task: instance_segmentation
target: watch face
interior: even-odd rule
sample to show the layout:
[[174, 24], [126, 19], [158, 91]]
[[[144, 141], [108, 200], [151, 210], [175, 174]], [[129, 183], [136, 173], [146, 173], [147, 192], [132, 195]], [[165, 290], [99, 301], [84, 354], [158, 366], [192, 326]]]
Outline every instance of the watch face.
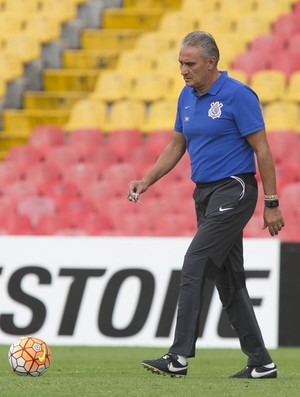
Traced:
[[279, 201], [277, 200], [265, 200], [265, 206], [269, 208], [274, 208], [279, 206]]

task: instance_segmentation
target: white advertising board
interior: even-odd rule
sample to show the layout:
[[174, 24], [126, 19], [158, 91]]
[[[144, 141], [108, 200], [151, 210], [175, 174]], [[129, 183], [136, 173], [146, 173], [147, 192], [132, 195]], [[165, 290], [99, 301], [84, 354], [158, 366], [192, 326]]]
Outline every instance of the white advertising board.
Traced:
[[[0, 311], [0, 344], [8, 344], [15, 340], [16, 336], [33, 334], [53, 345], [156, 346], [167, 347], [172, 343], [175, 324], [177, 299], [180, 271], [185, 252], [190, 242], [190, 238], [159, 238], [59, 237], [7, 237], [0, 237], [0, 286], [1, 290]], [[244, 242], [245, 268], [248, 274], [247, 285], [268, 348], [276, 348], [278, 343], [278, 313], [280, 244], [278, 240], [266, 239], [259, 240], [247, 238]], [[208, 303], [201, 335], [198, 340], [198, 347], [240, 347], [237, 337], [222, 334], [222, 309], [216, 290], [213, 290]]]

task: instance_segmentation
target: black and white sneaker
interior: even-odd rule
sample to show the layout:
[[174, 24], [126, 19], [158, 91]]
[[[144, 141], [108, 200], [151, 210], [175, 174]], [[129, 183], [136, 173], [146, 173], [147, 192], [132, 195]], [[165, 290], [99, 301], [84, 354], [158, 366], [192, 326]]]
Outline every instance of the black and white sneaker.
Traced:
[[246, 367], [241, 371], [237, 373], [230, 376], [229, 378], [251, 379], [266, 379], [277, 378], [277, 368], [275, 363], [273, 367], [266, 366], [252, 367]]
[[149, 370], [154, 373], [158, 374], [167, 375], [172, 377], [176, 377], [178, 378], [187, 376], [187, 372], [188, 362], [186, 365], [182, 365], [178, 360], [177, 355], [168, 353], [159, 359], [155, 360], [145, 360], [141, 363], [145, 369]]

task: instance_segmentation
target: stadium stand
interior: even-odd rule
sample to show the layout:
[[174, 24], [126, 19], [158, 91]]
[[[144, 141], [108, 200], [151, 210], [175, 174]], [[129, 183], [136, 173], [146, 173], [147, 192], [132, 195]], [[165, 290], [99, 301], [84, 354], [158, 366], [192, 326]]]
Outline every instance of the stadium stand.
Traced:
[[[152, 187], [142, 198], [143, 205], [133, 205], [125, 200], [128, 180], [138, 177], [152, 165], [172, 133], [178, 93], [183, 86], [178, 63], [178, 43], [184, 34], [194, 29], [210, 30], [216, 38], [221, 50], [220, 68], [229, 70], [229, 75], [248, 84], [259, 94], [266, 122], [269, 141], [277, 168], [278, 188], [287, 224], [280, 237], [283, 241], [300, 241], [298, 228], [300, 215], [294, 202], [299, 202], [300, 119], [299, 112], [299, 70], [300, 0], [163, 0], [109, 0], [23, 0], [21, 8], [19, 0], [0, 0], [0, 110], [2, 114], [0, 126], [3, 130], [0, 135], [1, 154], [0, 173], [0, 233], [26, 235], [147, 235], [160, 236], [193, 235], [196, 228], [192, 197], [193, 185], [190, 181], [189, 159], [186, 155], [172, 172]], [[268, 237], [268, 233], [262, 229], [262, 192], [260, 178], [258, 174], [260, 200], [254, 216], [245, 229], [245, 237]]]

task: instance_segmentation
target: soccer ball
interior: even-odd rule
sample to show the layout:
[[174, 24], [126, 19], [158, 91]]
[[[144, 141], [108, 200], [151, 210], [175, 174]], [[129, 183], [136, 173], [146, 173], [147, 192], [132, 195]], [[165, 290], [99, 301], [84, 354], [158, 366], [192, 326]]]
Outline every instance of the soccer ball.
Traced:
[[47, 344], [42, 340], [32, 336], [26, 336], [21, 338], [15, 343], [11, 345], [9, 350], [8, 357], [9, 363], [12, 369], [16, 374], [24, 376], [31, 376], [35, 377], [40, 376], [49, 368], [51, 360], [51, 355], [50, 350]]

